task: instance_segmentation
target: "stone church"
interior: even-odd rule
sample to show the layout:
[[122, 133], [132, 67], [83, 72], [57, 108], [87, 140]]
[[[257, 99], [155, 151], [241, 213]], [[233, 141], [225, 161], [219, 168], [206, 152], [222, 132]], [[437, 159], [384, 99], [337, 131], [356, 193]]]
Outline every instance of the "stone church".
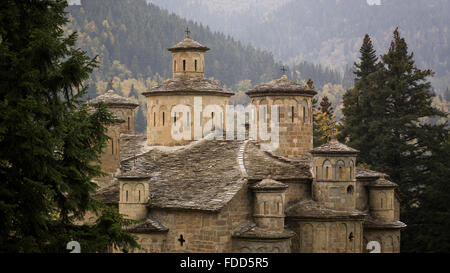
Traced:
[[[102, 169], [111, 175], [96, 180], [100, 188], [95, 196], [104, 202], [118, 206], [120, 213], [141, 222], [124, 228], [137, 235], [142, 249], [137, 252], [167, 252], [340, 253], [355, 253], [368, 252], [367, 244], [372, 241], [378, 242], [383, 253], [400, 252], [400, 232], [406, 225], [399, 221], [400, 200], [395, 183], [385, 174], [356, 167], [358, 151], [334, 140], [313, 149], [313, 112], [312, 99], [317, 94], [312, 84], [305, 86], [291, 81], [285, 76], [257, 86], [247, 92], [253, 106], [268, 106], [267, 112], [259, 112], [257, 120], [274, 118], [270, 106], [279, 105], [278, 119], [279, 125], [278, 148], [272, 152], [261, 148], [266, 141], [258, 133], [256, 139], [246, 136], [232, 140], [194, 136], [194, 122], [203, 124], [214, 120], [216, 127], [225, 127], [224, 116], [229, 99], [233, 94], [212, 78], [205, 79], [205, 52], [210, 50], [187, 35], [185, 39], [168, 49], [172, 54], [173, 77], [143, 93], [147, 101], [147, 131], [145, 135], [134, 134], [134, 121], [137, 104], [110, 91], [90, 101], [92, 105], [103, 101], [116, 116], [116, 123], [108, 127], [109, 142], [102, 156]], [[175, 140], [171, 134], [172, 127], [182, 118], [186, 121], [193, 140]], [[183, 117], [171, 114], [175, 105], [186, 105], [190, 111]], [[206, 105], [218, 105], [223, 112], [217, 113], [207, 111]], [[203, 108], [195, 110], [194, 105], [200, 98]]]

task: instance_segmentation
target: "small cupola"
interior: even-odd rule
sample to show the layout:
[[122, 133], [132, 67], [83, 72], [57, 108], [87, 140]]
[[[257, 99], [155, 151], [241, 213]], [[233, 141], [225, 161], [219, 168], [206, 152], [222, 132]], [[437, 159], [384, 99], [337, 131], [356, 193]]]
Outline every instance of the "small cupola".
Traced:
[[288, 187], [286, 184], [276, 181], [269, 177], [250, 186], [250, 188], [254, 193], [254, 216], [256, 225], [260, 228], [281, 232], [284, 230], [284, 214], [285, 192]]
[[190, 36], [190, 32], [187, 28], [185, 39], [173, 46], [167, 49], [172, 53], [172, 64], [173, 78], [183, 77], [200, 78], [204, 78], [205, 64], [204, 53], [209, 50], [209, 48], [192, 39]]

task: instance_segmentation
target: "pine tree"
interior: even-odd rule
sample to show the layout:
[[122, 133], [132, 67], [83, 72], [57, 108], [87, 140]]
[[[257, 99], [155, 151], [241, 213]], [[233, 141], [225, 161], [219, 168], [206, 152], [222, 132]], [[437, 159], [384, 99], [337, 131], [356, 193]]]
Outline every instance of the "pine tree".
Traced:
[[[368, 74], [360, 73], [362, 78], [358, 79], [354, 90], [350, 90], [344, 99], [344, 129], [353, 144], [359, 144], [353, 146], [361, 150], [359, 160], [371, 166], [375, 170], [387, 173], [398, 184], [403, 196], [402, 220], [412, 228], [405, 230], [402, 242], [402, 251], [429, 251], [430, 247], [424, 244], [432, 236], [446, 238], [442, 228], [438, 226], [435, 220], [425, 216], [431, 214], [433, 197], [445, 199], [447, 193], [439, 193], [445, 186], [442, 177], [437, 178], [435, 174], [444, 175], [449, 172], [446, 152], [448, 148], [445, 144], [449, 137], [448, 124], [432, 125], [422, 120], [437, 117], [446, 117], [446, 115], [432, 105], [433, 93], [428, 78], [434, 74], [431, 70], [419, 70], [414, 63], [413, 53], [409, 54], [407, 43], [396, 28], [389, 51], [382, 56], [382, 61], [375, 66], [375, 71]], [[364, 125], [352, 131], [351, 125], [358, 126], [358, 122]], [[450, 245], [447, 241], [442, 248], [448, 249]], [[448, 206], [448, 200], [440, 206]], [[357, 103], [361, 106], [355, 111]], [[359, 137], [359, 142], [355, 141]]]
[[[122, 248], [132, 248], [138, 246], [133, 235], [122, 231], [122, 226], [131, 223], [120, 216], [115, 208], [108, 207], [93, 199], [91, 195], [95, 192], [96, 186], [91, 179], [102, 174], [98, 162], [103, 147], [108, 139], [105, 126], [114, 120], [103, 104], [91, 110], [81, 99], [86, 93], [86, 88], [83, 84], [96, 65], [96, 60], [88, 57], [85, 52], [75, 48], [76, 34], [65, 37], [62, 27], [68, 21], [65, 16], [66, 1], [58, 0], [4, 0], [0, 6], [0, 172], [2, 179], [0, 186], [0, 252], [66, 252], [66, 243], [75, 240], [80, 242], [82, 251], [102, 252], [112, 245]], [[76, 224], [89, 211], [99, 212], [101, 216], [93, 226]]]
[[359, 64], [357, 63], [354, 64], [356, 68], [356, 69], [354, 73], [356, 76], [355, 82], [366, 77], [372, 73], [375, 72], [376, 68], [376, 64], [378, 60], [375, 49], [374, 50], [373, 45], [370, 37], [367, 33], [364, 38], [362, 46], [360, 50], [360, 54], [361, 54], [360, 60], [361, 60]]
[[[375, 95], [371, 90], [373, 89], [375, 77], [372, 74], [377, 71], [377, 67], [380, 68], [381, 64], [377, 64], [378, 59], [369, 35], [366, 34], [363, 41], [360, 51], [360, 62], [355, 64], [355, 86], [347, 91], [343, 97], [343, 108], [342, 112], [344, 116], [342, 119], [342, 124], [339, 128], [340, 132], [338, 137], [342, 142], [346, 142], [350, 146], [359, 150], [363, 161], [365, 160], [364, 156], [368, 153], [373, 146], [369, 144], [372, 142], [370, 136], [366, 136], [370, 121], [373, 116], [371, 104], [371, 95]], [[368, 77], [372, 75], [372, 78]]]

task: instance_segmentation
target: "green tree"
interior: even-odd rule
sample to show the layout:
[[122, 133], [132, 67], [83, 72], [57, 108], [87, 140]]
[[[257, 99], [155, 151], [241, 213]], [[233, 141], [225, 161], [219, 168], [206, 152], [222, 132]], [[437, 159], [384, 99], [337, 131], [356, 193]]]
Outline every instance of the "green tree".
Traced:
[[344, 142], [347, 142], [350, 146], [360, 150], [363, 161], [365, 160], [364, 156], [367, 155], [372, 147], [372, 138], [366, 134], [369, 127], [369, 122], [373, 116], [371, 103], [373, 92], [375, 76], [371, 75], [377, 71], [377, 67], [380, 68], [381, 64], [377, 64], [376, 52], [371, 41], [370, 36], [366, 34], [363, 41], [360, 51], [360, 62], [354, 64], [355, 68], [354, 74], [355, 76], [355, 86], [347, 90], [343, 97], [343, 107], [342, 112], [344, 116], [342, 119], [342, 124], [339, 129], [340, 129], [339, 139]]
[[[431, 236], [447, 236], [435, 221], [418, 217], [426, 215], [436, 209], [429, 204], [434, 195], [441, 201], [446, 194], [436, 195], [444, 187], [442, 178], [437, 178], [435, 174], [444, 174], [448, 172], [448, 163], [445, 159], [449, 132], [447, 123], [434, 125], [425, 122], [426, 119], [437, 117], [446, 117], [447, 115], [432, 105], [432, 101], [435, 96], [427, 79], [434, 74], [429, 70], [421, 70], [416, 67], [413, 54], [408, 53], [407, 43], [396, 28], [388, 53], [382, 55], [382, 61], [375, 66], [375, 71], [365, 75], [361, 73], [361, 78], [357, 79], [354, 89], [349, 91], [344, 101], [344, 111], [345, 117], [344, 128], [351, 137], [346, 139], [361, 151], [360, 161], [370, 165], [375, 170], [389, 174], [393, 181], [397, 182], [404, 197], [402, 207], [402, 220], [414, 228], [405, 230], [402, 245], [403, 251], [429, 251], [433, 249], [423, 243]], [[359, 125], [354, 121], [359, 121], [364, 125], [363, 130], [358, 129], [354, 131], [349, 130], [350, 124]], [[357, 112], [354, 102], [361, 104]], [[440, 206], [448, 206], [448, 200]], [[358, 132], [361, 140], [357, 143]], [[427, 227], [421, 230], [414, 227]], [[443, 248], [450, 248], [448, 243]], [[433, 232], [426, 233], [426, 229]]]
[[[113, 121], [105, 105], [100, 105], [91, 110], [81, 99], [86, 93], [86, 88], [83, 84], [96, 66], [96, 60], [88, 57], [85, 52], [75, 48], [76, 34], [65, 36], [61, 27], [68, 22], [65, 11], [67, 4], [65, 0], [5, 0], [0, 5], [0, 173], [2, 180], [0, 187], [0, 252], [65, 252], [65, 245], [72, 240], [80, 241], [85, 252], [102, 252], [112, 245], [125, 249], [138, 247], [134, 236], [122, 230], [122, 226], [129, 224], [115, 209], [106, 206], [91, 197], [97, 188], [91, 179], [102, 174], [98, 162], [107, 138], [105, 125]], [[100, 216], [94, 225], [77, 224], [84, 216], [87, 211], [97, 212]]]

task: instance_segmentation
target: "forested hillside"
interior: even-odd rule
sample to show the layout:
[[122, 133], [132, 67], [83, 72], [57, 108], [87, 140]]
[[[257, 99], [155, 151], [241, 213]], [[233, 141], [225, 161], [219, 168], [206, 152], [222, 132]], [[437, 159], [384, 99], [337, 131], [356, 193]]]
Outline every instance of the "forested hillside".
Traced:
[[[220, 33], [211, 31], [208, 27], [181, 18], [143, 0], [90, 0], [80, 1], [81, 5], [73, 5], [68, 8], [70, 22], [65, 27], [65, 31], [69, 34], [76, 30], [79, 36], [78, 46], [87, 51], [90, 56], [99, 56], [99, 68], [94, 71], [89, 82], [89, 97], [92, 98], [112, 88], [121, 95], [134, 97], [144, 103], [144, 98], [140, 94], [148, 88], [171, 76], [171, 55], [166, 49], [185, 37], [185, 28], [189, 27], [193, 38], [211, 48], [206, 57], [206, 77], [214, 77], [230, 88], [236, 91], [245, 91], [255, 85], [281, 76], [280, 63], [276, 63], [271, 53], [248, 46]], [[320, 87], [328, 83], [340, 85], [342, 80], [340, 73], [319, 65], [308, 63], [303, 63], [289, 69], [292, 79], [299, 81], [311, 78], [316, 82], [316, 86]], [[138, 123], [136, 128], [141, 132], [145, 131], [145, 107], [140, 107], [144, 112], [138, 112]], [[246, 98], [242, 95], [234, 100], [239, 103], [245, 102]]]
[[415, 53], [418, 67], [431, 69], [437, 73], [433, 83], [441, 95], [450, 84], [450, 62], [448, 54], [450, 50], [450, 17], [448, 12], [450, 8], [450, 0], [383, 0], [381, 5], [368, 5], [366, 0], [295, 0], [279, 1], [275, 0], [245, 1], [247, 5], [235, 3], [238, 1], [230, 1], [226, 4], [218, 0], [147, 0], [189, 19], [208, 24], [211, 28], [231, 35], [235, 38], [272, 52], [277, 60], [296, 62], [305, 61], [331, 66], [335, 69], [343, 69], [346, 65], [351, 64], [357, 59], [358, 50], [366, 33], [371, 35], [375, 47], [380, 53], [388, 48], [393, 29], [398, 26], [407, 41], [411, 51]]

